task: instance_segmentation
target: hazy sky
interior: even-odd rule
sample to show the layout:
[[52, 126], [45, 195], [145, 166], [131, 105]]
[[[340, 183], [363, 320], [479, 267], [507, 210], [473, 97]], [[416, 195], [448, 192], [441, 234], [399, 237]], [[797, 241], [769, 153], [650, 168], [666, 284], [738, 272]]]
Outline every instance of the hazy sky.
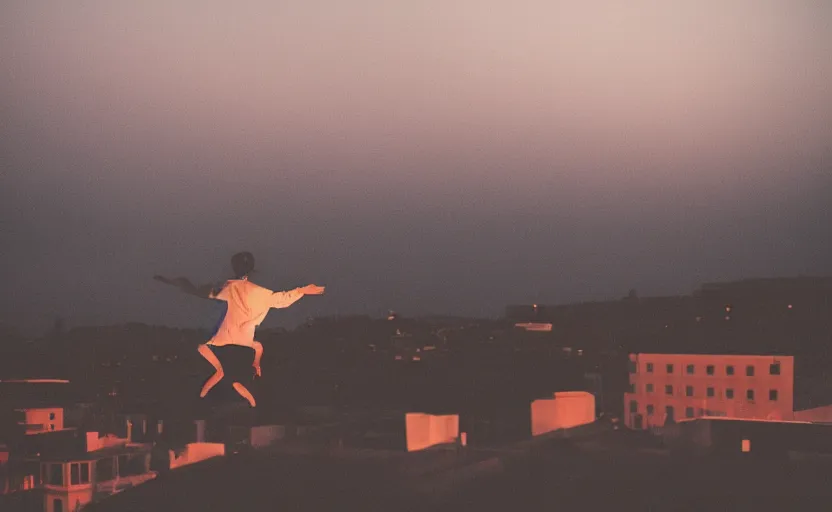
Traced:
[[145, 0], [140, 2], [11, 0], [0, 3], [0, 265], [4, 287], [0, 320], [36, 330], [62, 315], [70, 325], [135, 321], [176, 325], [211, 325], [216, 310], [151, 280], [153, 273], [188, 276], [199, 281], [227, 277], [229, 255], [244, 248], [255, 253], [263, 285], [286, 289], [311, 282], [328, 285], [328, 294], [271, 314], [269, 324], [293, 324], [310, 315], [383, 312], [497, 315], [511, 302], [562, 302], [619, 297], [636, 287], [642, 295], [686, 293], [705, 280], [832, 273], [832, 6], [828, 0], [689, 1], [290, 0], [240, 2]]

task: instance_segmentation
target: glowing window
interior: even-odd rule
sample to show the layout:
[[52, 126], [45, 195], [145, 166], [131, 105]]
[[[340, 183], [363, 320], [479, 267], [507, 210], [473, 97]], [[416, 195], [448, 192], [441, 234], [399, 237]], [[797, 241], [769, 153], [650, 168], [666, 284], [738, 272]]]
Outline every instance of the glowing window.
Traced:
[[750, 440], [746, 439], [743, 439], [742, 442], [741, 449], [743, 453], [747, 453], [751, 451], [751, 445]]

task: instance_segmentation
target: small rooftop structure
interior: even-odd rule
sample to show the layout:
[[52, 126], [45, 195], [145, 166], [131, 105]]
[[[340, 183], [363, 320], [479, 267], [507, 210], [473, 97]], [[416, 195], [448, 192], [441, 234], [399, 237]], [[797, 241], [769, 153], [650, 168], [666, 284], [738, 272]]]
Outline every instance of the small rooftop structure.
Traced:
[[701, 417], [690, 419], [680, 420], [674, 425], [664, 427], [663, 432], [665, 442], [674, 453], [699, 456], [762, 458], [781, 460], [790, 458], [790, 453], [805, 453], [828, 454], [832, 453], [832, 425], [819, 424], [803, 421], [786, 421], [759, 419], [745, 419], [725, 417]]

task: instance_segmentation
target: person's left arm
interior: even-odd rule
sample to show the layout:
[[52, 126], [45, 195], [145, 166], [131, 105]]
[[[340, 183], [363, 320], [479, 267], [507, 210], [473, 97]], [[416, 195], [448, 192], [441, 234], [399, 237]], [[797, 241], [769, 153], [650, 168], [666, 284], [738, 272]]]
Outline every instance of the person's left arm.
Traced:
[[288, 291], [283, 291], [273, 292], [272, 294], [270, 308], [287, 308], [299, 300], [305, 295], [320, 295], [324, 293], [325, 287], [313, 285], [306, 285], [308, 286], [298, 288]]

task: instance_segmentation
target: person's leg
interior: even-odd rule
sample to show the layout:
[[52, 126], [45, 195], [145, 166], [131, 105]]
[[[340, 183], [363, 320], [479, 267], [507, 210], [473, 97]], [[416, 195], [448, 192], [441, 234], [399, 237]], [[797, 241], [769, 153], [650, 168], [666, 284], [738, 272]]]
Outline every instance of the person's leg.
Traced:
[[253, 396], [249, 390], [242, 384], [238, 382], [233, 382], [233, 388], [250, 403], [251, 407], [256, 407], [256, 402]]
[[263, 350], [262, 344], [255, 340], [252, 345], [255, 353], [254, 357], [253, 366], [256, 372], [256, 374], [259, 378], [261, 376], [261, 372], [260, 361], [262, 356]]
[[223, 378], [224, 374], [223, 368], [219, 360], [216, 355], [207, 344], [201, 344], [198, 348], [198, 352], [214, 367], [216, 371], [205, 383], [200, 393], [200, 398], [204, 398], [211, 389]]

